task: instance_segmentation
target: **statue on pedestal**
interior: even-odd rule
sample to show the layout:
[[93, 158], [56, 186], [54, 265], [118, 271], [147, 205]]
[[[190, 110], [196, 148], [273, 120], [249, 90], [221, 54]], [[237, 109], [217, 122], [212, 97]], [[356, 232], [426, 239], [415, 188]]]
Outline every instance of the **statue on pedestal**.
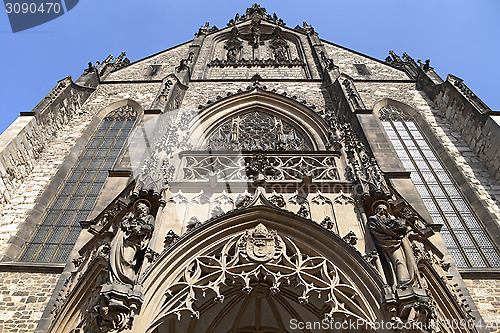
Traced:
[[[369, 217], [368, 222], [371, 232], [375, 239], [377, 246], [385, 257], [391, 266], [396, 280], [395, 282], [396, 288], [404, 287], [412, 283], [413, 279], [413, 268], [415, 265], [413, 255], [407, 251], [409, 244], [407, 237], [407, 228], [405, 220], [393, 216], [389, 214], [387, 205], [383, 203], [379, 203], [374, 210], [375, 215]], [[394, 280], [391, 276], [388, 280]]]
[[134, 212], [130, 212], [124, 216], [120, 224], [119, 229], [111, 245], [110, 258], [110, 278], [111, 282], [134, 285], [136, 281], [136, 276], [141, 262], [140, 253], [144, 252], [151, 238], [154, 228], [155, 218], [150, 213], [150, 206], [148, 201], [144, 200], [138, 200], [134, 205]]

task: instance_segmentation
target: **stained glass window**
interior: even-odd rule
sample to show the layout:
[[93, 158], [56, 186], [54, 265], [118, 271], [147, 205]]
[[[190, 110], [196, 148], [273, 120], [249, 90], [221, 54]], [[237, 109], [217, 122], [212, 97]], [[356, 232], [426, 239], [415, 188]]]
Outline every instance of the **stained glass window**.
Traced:
[[380, 119], [387, 134], [406, 170], [410, 171], [412, 180], [434, 222], [443, 224], [441, 235], [458, 267], [500, 267], [500, 253], [498, 248], [493, 242], [468, 202], [434, 151], [430, 146], [413, 119], [406, 115], [401, 109], [388, 105], [380, 109]]
[[126, 105], [111, 112], [105, 117], [75, 164], [58, 190], [52, 201], [44, 213], [29, 240], [25, 245], [19, 257], [19, 261], [26, 262], [41, 262], [62, 263], [66, 261], [80, 233], [81, 229], [79, 222], [85, 220], [91, 212], [107, 178], [108, 170], [112, 168], [131, 130], [136, 119], [136, 112], [131, 106]]

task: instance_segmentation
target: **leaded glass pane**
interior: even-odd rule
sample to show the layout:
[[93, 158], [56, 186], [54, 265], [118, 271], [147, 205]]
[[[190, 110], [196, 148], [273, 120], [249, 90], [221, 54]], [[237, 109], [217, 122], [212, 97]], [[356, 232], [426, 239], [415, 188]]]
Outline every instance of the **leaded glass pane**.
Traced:
[[58, 248], [58, 245], [54, 244], [46, 244], [44, 245], [43, 245], [36, 261], [43, 262], [51, 262], [54, 255]]
[[482, 248], [482, 250], [486, 258], [492, 267], [500, 267], [500, 256], [495, 249], [491, 248]]
[[437, 207], [433, 201], [432, 199], [423, 199], [423, 201], [429, 213], [439, 213], [439, 211]]
[[431, 198], [431, 196], [429, 192], [425, 186], [423, 185], [415, 185], [417, 191], [421, 197], [422, 198]]
[[446, 214], [446, 219], [452, 230], [463, 229], [464, 226], [463, 225], [460, 220], [460, 219], [457, 215], [453, 213], [448, 213], [450, 214]]
[[425, 178], [425, 182], [429, 184], [436, 184], [438, 183], [436, 178], [435, 178], [433, 173], [429, 171], [422, 171], [421, 173], [424, 180]]
[[68, 232], [65, 238], [64, 239], [63, 243], [68, 244], [74, 244], [79, 236], [80, 232], [81, 229], [78, 227], [73, 227], [69, 228]]
[[457, 189], [454, 185], [445, 184], [443, 186], [450, 197], [460, 197], [459, 193]]
[[483, 252], [485, 248], [493, 248], [493, 246], [491, 242], [488, 238], [486, 234], [481, 230], [477, 230], [472, 233], [472, 234], [475, 239], [479, 245], [483, 250]]
[[44, 225], [37, 227], [37, 231], [36, 231], [34, 236], [31, 241], [34, 243], [40, 243], [44, 242], [52, 228], [51, 226], [42, 226]]
[[470, 248], [465, 248], [463, 249], [472, 266], [475, 267], [487, 267], [479, 252], [476, 248], [472, 247]]
[[53, 209], [62, 209], [68, 200], [69, 197], [67, 196], [58, 196], [53, 203], [52, 206]]
[[452, 206], [448, 199], [444, 198], [445, 199], [439, 198], [436, 199], [436, 200], [439, 206], [444, 213], [453, 213], [454, 211]]
[[64, 262], [69, 256], [74, 245], [72, 244], [70, 245], [60, 245], [60, 246], [54, 258], [53, 259], [54, 262]]
[[463, 214], [461, 215], [467, 227], [471, 229], [481, 229], [481, 228], [476, 218], [470, 213], [466, 214]]
[[433, 195], [437, 198], [445, 198], [445, 195], [443, 191], [439, 185], [429, 185], [431, 191]]
[[436, 174], [439, 180], [444, 184], [452, 184], [452, 182], [451, 180], [445, 171], [436, 171]]
[[[383, 126], [401, 161], [406, 170], [411, 171], [410, 176], [428, 211], [434, 223], [439, 223], [444, 225], [441, 232], [443, 239], [449, 248], [451, 254], [459, 267], [488, 267], [484, 259], [487, 249], [489, 265], [499, 268], [500, 260], [497, 249], [491, 242], [468, 205], [465, 198], [443, 167], [438, 158], [427, 142], [416, 124], [401, 110], [393, 106], [385, 106], [379, 111]], [[465, 252], [469, 262], [462, 256]], [[460, 244], [454, 243], [457, 238]]]
[[475, 246], [471, 238], [468, 233], [465, 230], [461, 229], [463, 230], [456, 229], [454, 232], [458, 240], [458, 241], [462, 247], [469, 247], [474, 248]]
[[50, 234], [50, 235], [47, 240], [47, 243], [60, 243], [65, 235], [66, 227], [54, 227]]
[[20, 261], [33, 261], [33, 257], [34, 259], [36, 257], [38, 252], [41, 247], [41, 244], [37, 243], [27, 243], [23, 252], [20, 258]]
[[135, 122], [136, 112], [129, 106], [125, 106], [111, 112], [101, 124], [68, 175], [65, 181], [58, 190], [58, 194], [44, 214], [41, 225], [37, 226], [30, 241], [25, 246], [19, 257], [21, 261], [58, 262], [65, 262], [81, 231], [79, 222], [87, 219], [107, 178], [108, 173], [107, 169], [112, 168]]
[[455, 262], [458, 267], [467, 267], [469, 266], [465, 260], [462, 254], [458, 248], [448, 248], [449, 251], [451, 256]]
[[453, 238], [450, 232], [447, 232], [441, 231], [440, 234], [447, 247], [457, 247], [457, 246], [454, 239]]

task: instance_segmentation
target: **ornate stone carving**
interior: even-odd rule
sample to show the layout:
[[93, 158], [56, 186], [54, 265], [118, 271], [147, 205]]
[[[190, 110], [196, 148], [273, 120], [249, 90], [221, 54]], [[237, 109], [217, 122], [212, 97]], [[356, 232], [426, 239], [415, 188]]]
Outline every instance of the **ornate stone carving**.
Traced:
[[277, 17], [276, 13], [273, 13], [273, 15], [267, 14], [266, 9], [258, 4], [255, 4], [251, 7], [247, 9], [245, 14], [241, 15], [238, 12], [235, 16], [235, 18], [230, 20], [227, 24], [228, 26], [235, 25], [240, 22], [250, 19], [259, 18], [257, 19], [266, 20], [280, 26], [284, 26], [286, 25], [283, 20]]
[[290, 124], [281, 119], [263, 112], [257, 111], [251, 111], [227, 120], [214, 131], [208, 139], [208, 148], [214, 151], [221, 150], [240, 150], [244, 151], [259, 150], [312, 150], [312, 144], [296, 129]]
[[120, 283], [134, 285], [136, 280], [136, 275], [139, 269], [138, 264], [140, 262], [138, 253], [145, 250], [154, 229], [154, 224], [155, 220], [153, 216], [149, 214], [150, 208], [146, 201], [139, 200], [134, 205], [134, 212], [129, 213], [124, 216], [120, 224], [120, 228], [115, 237], [111, 245], [110, 262], [110, 281]]
[[342, 238], [345, 242], [353, 246], [357, 244], [358, 238], [355, 233], [351, 230]]
[[288, 60], [289, 58], [288, 47], [289, 49], [287, 42], [281, 35], [281, 31], [277, 28], [273, 31], [273, 36], [270, 42], [270, 47], [273, 53], [274, 57], [275, 60], [279, 62], [283, 62]]
[[277, 231], [268, 231], [266, 227], [262, 224], [260, 224], [254, 229], [246, 232], [239, 241], [238, 245], [241, 255], [248, 260], [260, 263], [268, 262], [273, 259], [277, 259], [281, 254], [282, 249], [282, 242], [276, 232]]
[[301, 60], [297, 58], [293, 59], [278, 60], [276, 59], [246, 59], [242, 58], [234, 61], [215, 59], [208, 63], [208, 67], [236, 67], [234, 68], [243, 67], [302, 67], [306, 64]]
[[197, 37], [200, 37], [205, 36], [211, 33], [216, 32], [219, 30], [215, 25], [211, 27], [209, 22], [206, 22], [205, 25], [204, 25], [200, 27], [198, 32], [194, 35]]
[[379, 110], [379, 116], [380, 120], [385, 121], [393, 120], [394, 121], [403, 121], [412, 120], [413, 118], [402, 110], [391, 105], [386, 105]]
[[312, 26], [308, 24], [304, 20], [303, 25], [301, 28], [298, 24], [294, 29], [294, 30], [307, 34], [313, 35], [317, 35], [317, 34]]
[[226, 56], [226, 60], [229, 62], [235, 62], [240, 59], [239, 58], [239, 54], [242, 47], [242, 42], [238, 37], [238, 30], [234, 27], [231, 32], [233, 36], [225, 42], [224, 48], [227, 50]]
[[201, 225], [201, 221], [195, 216], [192, 216], [189, 221], [188, 220], [186, 227], [188, 232], [195, 228]]
[[104, 119], [104, 121], [135, 121], [137, 117], [137, 111], [130, 105], [125, 105], [110, 112]]
[[296, 156], [292, 157], [284, 155], [261, 155], [265, 160], [265, 166], [263, 170], [254, 169], [259, 165], [255, 165], [257, 156], [242, 153], [232, 157], [229, 155], [198, 155], [186, 156], [186, 165], [183, 169], [183, 178], [186, 180], [207, 180], [212, 176], [221, 181], [232, 181], [236, 180], [245, 181], [258, 178], [259, 173], [265, 176], [268, 181], [301, 180], [310, 175], [313, 180], [340, 180], [334, 156]]
[[321, 59], [323, 62], [327, 71], [330, 71], [338, 68], [339, 67], [335, 65], [332, 59], [327, 56], [326, 52], [322, 50], [320, 53]]
[[166, 248], [171, 245], [176, 241], [178, 240], [180, 236], [175, 233], [172, 229], [170, 229], [165, 237], [164, 243], [164, 247]]
[[278, 195], [274, 190], [272, 194], [269, 198], [269, 201], [276, 206], [280, 208], [284, 208], [286, 204], [282, 194]]
[[329, 308], [325, 317], [333, 319], [337, 316], [351, 316], [367, 322], [373, 322], [370, 308], [360, 292], [334, 263], [316, 254], [304, 252], [292, 239], [278, 235], [276, 231], [267, 229], [262, 223], [255, 228], [233, 237], [213, 253], [198, 257], [188, 264], [169, 285], [162, 316], [166, 317], [171, 314], [177, 315], [179, 321], [184, 313], [196, 318], [200, 318], [195, 302], [211, 296], [218, 302], [224, 302], [224, 289], [235, 288], [250, 294], [256, 283], [265, 283], [273, 294], [283, 290], [294, 291], [293, 296], [300, 304], [306, 306], [312, 297], [319, 297]]

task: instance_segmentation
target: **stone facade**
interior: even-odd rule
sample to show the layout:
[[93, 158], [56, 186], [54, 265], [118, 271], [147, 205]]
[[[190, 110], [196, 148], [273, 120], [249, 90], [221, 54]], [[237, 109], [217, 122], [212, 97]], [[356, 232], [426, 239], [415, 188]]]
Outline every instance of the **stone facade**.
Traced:
[[[186, 324], [205, 332], [192, 318], [208, 316], [210, 298], [215, 294], [213, 309], [226, 314], [224, 297], [250, 298], [245, 304], [261, 315], [256, 298], [288, 305], [273, 310], [276, 322], [292, 308], [310, 318], [344, 316], [334, 311], [339, 294], [349, 315], [369, 322], [391, 317], [406, 323], [438, 326], [451, 319], [480, 319], [493, 326], [499, 310], [498, 267], [487, 267], [488, 280], [477, 267], [455, 267], [423, 201], [383, 129], [379, 116], [383, 106], [392, 105], [413, 118], [438, 154], [498, 249], [500, 213], [497, 155], [492, 143], [497, 133], [493, 114], [455, 78], [443, 82], [427, 64], [418, 65], [405, 53], [403, 60], [392, 52], [384, 62], [320, 39], [311, 26], [287, 28], [277, 16], [256, 5], [221, 29], [203, 25], [193, 40], [130, 64], [123, 53], [115, 59], [110, 56], [98, 66], [90, 66], [75, 83], [65, 78], [30, 114], [23, 114], [0, 138], [0, 256], [4, 256], [0, 268], [0, 326], [4, 332], [136, 331], [165, 331]], [[17, 262], [17, 256], [52, 199], [107, 114], [119, 110], [113, 120], [135, 119], [135, 128], [98, 197], [97, 203], [66, 263]], [[236, 287], [193, 277], [193, 295], [175, 294], [183, 288], [181, 274], [204, 274], [202, 265], [212, 265], [230, 252], [240, 259], [228, 258], [235, 273], [230, 278]], [[326, 272], [293, 276], [311, 289], [301, 290], [275, 269], [299, 271], [301, 253], [325, 265]], [[214, 320], [210, 325], [224, 331], [242, 328], [238, 320], [226, 319], [233, 327]], [[381, 221], [388, 221], [399, 242], [388, 244]], [[244, 277], [251, 265], [268, 272]], [[335, 294], [326, 294], [319, 284], [334, 284]], [[298, 305], [307, 303], [318, 310], [312, 315]], [[337, 286], [331, 272], [338, 272], [344, 286]], [[40, 273], [44, 265], [61, 273]], [[169, 300], [167, 290], [172, 290], [179, 303]], [[285, 285], [291, 303], [280, 296]], [[312, 300], [312, 291], [317, 292], [325, 301]], [[456, 126], [474, 118], [474, 126]], [[179, 317], [179, 322], [168, 319], [174, 314]], [[414, 317], [405, 309], [417, 309]], [[159, 320], [151, 323], [152, 312]]]
[[491, 331], [495, 333], [500, 332], [500, 290], [500, 280], [496, 279], [492, 280], [488, 279], [465, 279], [465, 282], [481, 314], [490, 327]]
[[33, 332], [40, 318], [53, 291], [53, 288], [60, 274], [37, 273], [17, 272], [0, 272], [0, 331], [5, 332]]

